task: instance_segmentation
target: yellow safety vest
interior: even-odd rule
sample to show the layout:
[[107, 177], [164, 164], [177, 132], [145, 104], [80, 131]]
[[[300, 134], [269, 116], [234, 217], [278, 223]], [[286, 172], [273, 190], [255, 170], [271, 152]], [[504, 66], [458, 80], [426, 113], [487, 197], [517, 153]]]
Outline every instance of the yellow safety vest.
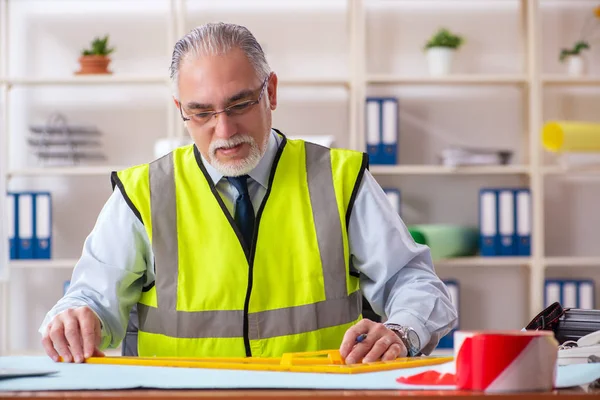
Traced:
[[284, 135], [275, 158], [266, 195], [257, 213], [253, 248], [247, 248], [243, 243], [242, 236], [205, 169], [195, 145], [181, 147], [155, 161], [113, 173], [113, 184], [120, 189], [130, 207], [144, 225], [154, 253], [155, 284], [143, 290], [137, 306], [139, 315], [138, 356], [234, 357], [277, 357], [286, 352], [313, 351], [338, 348], [346, 330], [361, 318], [362, 302], [358, 278], [350, 264], [347, 226], [355, 196], [367, 163], [366, 154], [354, 151], [327, 148], [299, 140], [287, 140]]

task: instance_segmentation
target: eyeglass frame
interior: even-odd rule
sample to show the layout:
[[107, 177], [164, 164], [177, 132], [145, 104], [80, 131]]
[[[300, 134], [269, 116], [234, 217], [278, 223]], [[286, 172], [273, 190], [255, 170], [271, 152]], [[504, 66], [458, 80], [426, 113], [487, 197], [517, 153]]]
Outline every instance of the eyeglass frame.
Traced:
[[[267, 76], [264, 80], [260, 90], [259, 97], [255, 100], [248, 102], [248, 111], [252, 107], [260, 103], [266, 87], [270, 76]], [[204, 112], [210, 115], [206, 122], [207, 122], [221, 113], [225, 113], [229, 116], [232, 116], [228, 113], [231, 108], [237, 105], [244, 103], [245, 102], [238, 102], [227, 107], [220, 111]], [[182, 112], [182, 104], [180, 100], [179, 105], [180, 114], [184, 122], [191, 121], [191, 118], [185, 117]]]

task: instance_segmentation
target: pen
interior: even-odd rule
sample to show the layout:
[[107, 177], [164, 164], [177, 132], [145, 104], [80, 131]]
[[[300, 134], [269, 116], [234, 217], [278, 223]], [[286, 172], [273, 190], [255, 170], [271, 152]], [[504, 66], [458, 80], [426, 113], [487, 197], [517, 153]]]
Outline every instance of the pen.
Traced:
[[366, 339], [367, 335], [367, 334], [362, 333], [364, 334], [360, 334], [356, 339], [356, 343], [360, 343], [364, 341]]

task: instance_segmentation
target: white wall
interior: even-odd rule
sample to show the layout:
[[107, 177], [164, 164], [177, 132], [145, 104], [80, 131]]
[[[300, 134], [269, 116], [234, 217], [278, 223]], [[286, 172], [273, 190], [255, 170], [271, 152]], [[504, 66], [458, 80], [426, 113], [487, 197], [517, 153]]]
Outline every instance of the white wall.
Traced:
[[[167, 1], [103, 0], [70, 1], [12, 0], [10, 22], [11, 46], [10, 73], [16, 76], [51, 77], [70, 76], [77, 68], [78, 51], [94, 36], [109, 33], [117, 48], [111, 68], [116, 74], [167, 75], [170, 51]], [[367, 11], [367, 72], [424, 75], [426, 66], [421, 46], [440, 24], [464, 34], [468, 40], [456, 59], [457, 73], [521, 73], [521, 62], [519, 1], [439, 1], [369, 1]], [[451, 144], [514, 149], [517, 163], [526, 163], [528, 150], [524, 127], [524, 100], [518, 87], [479, 87], [399, 86], [371, 85], [367, 95], [397, 95], [400, 102], [400, 162], [404, 164], [436, 164], [438, 151]], [[11, 91], [11, 167], [35, 166], [26, 146], [29, 125], [43, 123], [51, 112], [61, 111], [72, 123], [96, 125], [103, 133], [103, 146], [110, 164], [134, 164], [151, 160], [154, 141], [166, 134], [170, 91], [166, 85], [143, 86], [18, 88]], [[281, 79], [297, 77], [347, 77], [350, 71], [345, 0], [230, 1], [189, 0], [186, 29], [208, 21], [225, 20], [247, 25], [262, 43], [271, 64]], [[527, 270], [516, 267], [438, 267], [440, 277], [460, 279], [462, 329], [521, 328], [527, 321]], [[404, 219], [408, 224], [442, 222], [477, 225], [477, 198], [480, 186], [519, 185], [526, 183], [513, 176], [392, 177], [378, 177], [380, 184], [402, 189]], [[54, 258], [78, 258], [83, 242], [111, 190], [108, 176], [94, 177], [18, 178], [10, 182], [10, 189], [51, 189], [54, 203]], [[595, 200], [599, 193], [600, 181], [546, 180], [546, 248], [549, 255], [598, 255], [597, 234], [599, 216]], [[273, 125], [291, 135], [333, 134], [339, 146], [349, 146], [349, 96], [346, 88], [282, 87]], [[11, 343], [14, 351], [40, 350], [37, 329], [46, 311], [59, 299], [69, 270], [13, 270]], [[555, 73], [562, 72], [555, 47], [569, 44], [575, 36], [571, 31], [579, 22], [580, 5], [566, 10], [552, 3], [544, 8], [544, 71]], [[596, 89], [549, 90], [545, 116], [600, 120], [600, 97]], [[595, 269], [576, 270], [552, 268], [551, 275], [590, 274], [600, 281]], [[594, 72], [600, 73], [599, 51], [592, 54]]]

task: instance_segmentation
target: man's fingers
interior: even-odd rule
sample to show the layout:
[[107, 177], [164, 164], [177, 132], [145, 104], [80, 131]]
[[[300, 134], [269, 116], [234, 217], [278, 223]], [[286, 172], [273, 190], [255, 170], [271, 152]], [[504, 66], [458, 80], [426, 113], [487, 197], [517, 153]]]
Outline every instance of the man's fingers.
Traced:
[[407, 351], [403, 343], [393, 343], [384, 354], [381, 359], [383, 360], [381, 361], [390, 361], [394, 360], [399, 357], [406, 357], [407, 353]]
[[69, 310], [66, 312], [66, 316], [64, 324], [64, 335], [67, 340], [70, 350], [75, 362], [79, 363], [83, 361], [83, 350], [81, 332], [79, 324], [79, 321], [75, 315], [73, 310]]
[[97, 317], [89, 308], [85, 307], [85, 308], [78, 310], [78, 319], [81, 332], [81, 337], [83, 344], [83, 357], [87, 358], [91, 357], [95, 350], [100, 339], [100, 325]]
[[356, 343], [356, 339], [359, 335], [364, 333], [368, 333], [370, 326], [374, 322], [367, 319], [363, 319], [358, 323], [347, 330], [343, 338], [340, 348], [340, 355], [344, 358], [348, 357]]
[[[48, 333], [46, 333], [43, 337], [41, 342], [46, 353], [53, 361], [57, 362], [59, 358], [59, 354], [58, 353], [54, 347]], [[50, 327], [49, 325], [48, 330]]]
[[65, 362], [71, 362], [72, 358], [67, 341], [65, 337], [64, 328], [62, 321], [60, 320], [53, 324], [50, 330], [49, 335], [52, 342], [53, 346]]
[[395, 339], [392, 338], [390, 334], [386, 334], [378, 339], [376, 343], [372, 347], [366, 356], [364, 357], [363, 362], [373, 362], [377, 361], [384, 355], [391, 345], [395, 343]]

